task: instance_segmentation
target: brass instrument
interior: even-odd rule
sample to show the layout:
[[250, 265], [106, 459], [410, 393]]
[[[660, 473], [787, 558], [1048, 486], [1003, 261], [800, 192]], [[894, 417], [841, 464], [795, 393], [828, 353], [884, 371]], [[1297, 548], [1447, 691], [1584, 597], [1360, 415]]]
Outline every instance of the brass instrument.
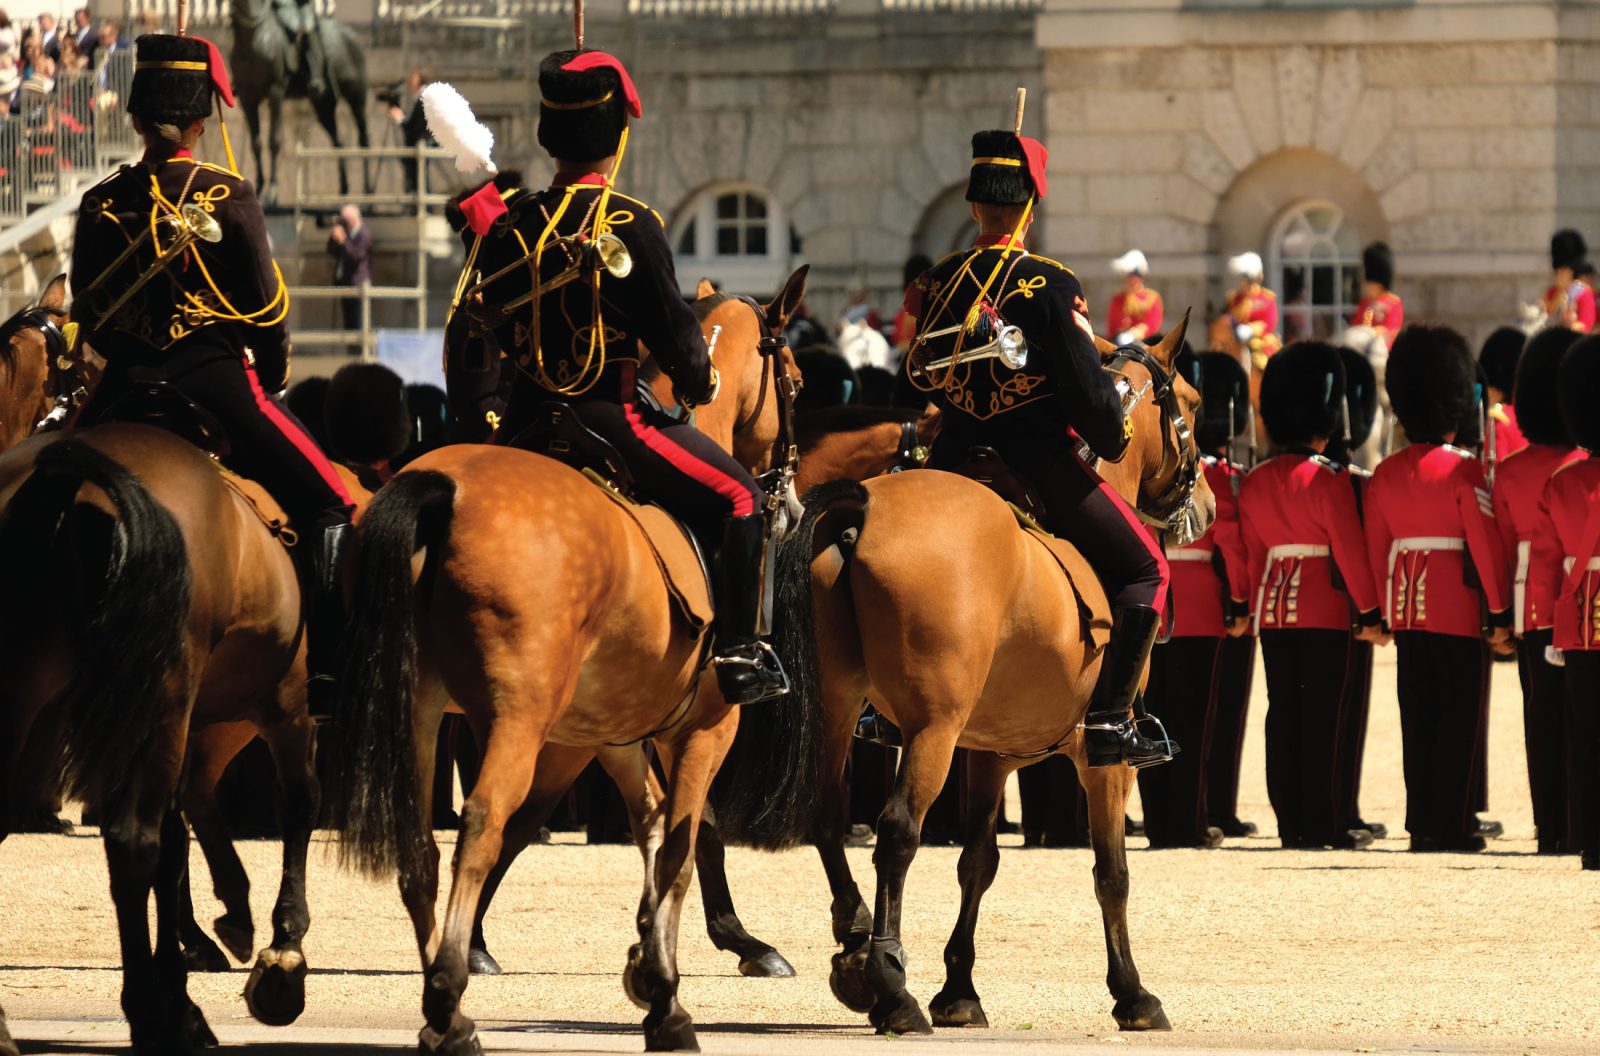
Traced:
[[[176, 214], [167, 214], [159, 221], [176, 228], [172, 242], [162, 248], [150, 265], [106, 308], [96, 314], [92, 329], [98, 330], [144, 287], [196, 241], [216, 244], [223, 238], [222, 228], [211, 214], [194, 203], [183, 203]], [[118, 271], [124, 263], [153, 238], [154, 226], [141, 232], [90, 285], [78, 299], [90, 305], [99, 288]]]
[[[1028, 349], [1026, 339], [1018, 326], [1006, 324], [1002, 326], [991, 341], [974, 349], [966, 350], [919, 364], [914, 363], [911, 370], [912, 377], [922, 377], [929, 372], [948, 368], [960, 363], [965, 363], [987, 359], [999, 359], [1006, 368], [1013, 370], [1024, 369], [1028, 360]], [[962, 325], [928, 333], [923, 340], [947, 336], [963, 328]]]
[[[607, 232], [592, 240], [584, 235], [573, 235], [554, 240], [545, 250], [557, 245], [576, 246], [578, 260], [546, 282], [537, 283], [533, 289], [494, 309], [496, 319], [501, 320], [514, 311], [553, 291], [580, 279], [587, 279], [602, 270], [616, 278], [623, 278], [630, 274], [633, 266], [631, 255], [624, 242], [616, 235]], [[475, 283], [463, 296], [464, 302], [483, 291], [488, 285], [524, 266], [534, 259], [538, 250], [520, 257]]]

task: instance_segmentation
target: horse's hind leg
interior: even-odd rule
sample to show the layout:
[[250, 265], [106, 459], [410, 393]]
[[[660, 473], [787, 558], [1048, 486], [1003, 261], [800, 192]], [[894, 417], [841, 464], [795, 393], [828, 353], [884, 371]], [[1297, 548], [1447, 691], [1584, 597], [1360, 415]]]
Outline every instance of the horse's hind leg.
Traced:
[[1135, 773], [1125, 766], [1088, 768], [1084, 763], [1080, 748], [1073, 756], [1088, 796], [1091, 840], [1095, 855], [1094, 878], [1097, 898], [1102, 910], [1108, 957], [1108, 987], [1115, 1000], [1113, 1015], [1121, 1030], [1166, 1030], [1171, 1028], [1159, 999], [1143, 988], [1131, 952], [1126, 913], [1129, 885], [1125, 840], [1125, 808]]
[[957, 923], [945, 949], [946, 983], [929, 1005], [935, 1025], [940, 1027], [989, 1026], [971, 976], [975, 960], [975, 935], [981, 899], [995, 878], [1000, 863], [995, 828], [1006, 779], [1015, 767], [994, 754], [976, 752], [968, 753], [969, 799], [965, 822], [965, 842], [957, 867], [962, 899]]
[[823, 695], [824, 719], [824, 746], [819, 759], [818, 799], [813, 836], [831, 893], [830, 915], [833, 938], [841, 947], [832, 957], [829, 984], [835, 997], [854, 1012], [866, 1013], [878, 1000], [865, 975], [873, 922], [872, 915], [852, 874], [844, 848], [848, 826], [848, 788], [845, 772], [862, 694], [860, 686], [851, 681], [843, 685], [826, 681]]
[[188, 869], [188, 831], [181, 812], [174, 806], [165, 811], [161, 824], [160, 849], [154, 885], [157, 926], [157, 938], [154, 953], [154, 964], [176, 1015], [181, 1037], [186, 1044], [199, 1049], [214, 1048], [218, 1043], [200, 1011], [187, 994], [187, 964], [179, 941], [180, 905], [180, 889]]
[[716, 829], [712, 805], [708, 801], [701, 819], [695, 857], [708, 933], [716, 949], [735, 953], [739, 958], [739, 971], [746, 977], [794, 977], [795, 970], [775, 948], [749, 934], [736, 913], [725, 869], [725, 847]]
[[[244, 962], [254, 953], [254, 926], [249, 903], [250, 881], [227, 831], [216, 796], [217, 785], [228, 764], [256, 735], [255, 727], [246, 721], [207, 726], [190, 735], [187, 779], [182, 794], [183, 809], [201, 847], [212, 878], [214, 894], [224, 907], [224, 913], [212, 923], [217, 935], [236, 960]], [[191, 971], [220, 972], [230, 968], [227, 958], [194, 919], [191, 891], [191, 877], [186, 869], [181, 892], [180, 934]]]
[[[332, 146], [337, 149], [343, 146], [338, 132], [337, 113], [337, 93], [331, 91], [314, 101], [315, 116], [329, 138]], [[340, 195], [349, 194], [347, 173], [344, 159], [340, 156], [338, 164]]]
[[[244, 990], [247, 1006], [258, 1021], [276, 1027], [294, 1022], [305, 1008], [304, 986], [308, 968], [301, 945], [310, 923], [306, 891], [306, 872], [309, 843], [316, 817], [319, 791], [313, 764], [314, 725], [301, 706], [293, 720], [264, 732], [275, 761], [279, 788], [279, 820], [283, 843], [283, 869], [278, 898], [273, 911], [273, 936], [271, 946], [261, 951]], [[287, 693], [303, 700], [303, 675], [297, 667], [291, 674]]]

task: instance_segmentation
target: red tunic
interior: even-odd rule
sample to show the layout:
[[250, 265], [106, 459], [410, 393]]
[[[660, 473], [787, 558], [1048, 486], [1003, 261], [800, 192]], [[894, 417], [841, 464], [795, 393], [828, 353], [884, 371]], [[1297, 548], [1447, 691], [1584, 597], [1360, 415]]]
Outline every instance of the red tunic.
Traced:
[[1519, 636], [1529, 629], [1543, 629], [1553, 626], [1553, 614], [1547, 597], [1542, 605], [1535, 607], [1533, 595], [1528, 589], [1531, 548], [1540, 517], [1539, 505], [1546, 483], [1559, 467], [1587, 457], [1580, 449], [1534, 443], [1502, 459], [1493, 486], [1493, 507], [1512, 571], [1515, 631]]
[[[1206, 533], [1189, 546], [1168, 548], [1167, 554], [1170, 570], [1170, 593], [1174, 620], [1173, 637], [1221, 637], [1225, 632], [1224, 593], [1241, 604], [1249, 599], [1248, 559], [1244, 547], [1237, 507], [1236, 489], [1245, 475], [1239, 467], [1229, 462], [1208, 457], [1203, 460], [1205, 477], [1216, 498], [1216, 518]], [[1226, 581], [1217, 568], [1219, 554]]]
[[1368, 326], [1383, 333], [1387, 345], [1391, 348], [1404, 322], [1404, 309], [1402, 299], [1392, 292], [1387, 291], [1377, 298], [1363, 298], [1358, 304], [1350, 321], [1352, 326]]
[[1489, 413], [1495, 432], [1496, 447], [1495, 456], [1501, 462], [1510, 455], [1527, 447], [1529, 443], [1517, 423], [1514, 406], [1508, 403], [1495, 404]]
[[1278, 321], [1278, 301], [1274, 293], [1257, 283], [1248, 291], [1236, 289], [1229, 294], [1228, 309], [1236, 323], [1247, 323], [1254, 333], [1247, 344], [1259, 369], [1264, 365], [1265, 359], [1275, 353], [1281, 346], [1281, 341], [1276, 332]]
[[1159, 333], [1164, 317], [1163, 304], [1160, 294], [1146, 286], [1132, 293], [1122, 290], [1112, 297], [1109, 310], [1107, 335], [1114, 339], [1126, 332], [1132, 331], [1134, 336], [1141, 341], [1150, 335]]
[[1553, 285], [1548, 288], [1541, 303], [1551, 326], [1564, 326], [1582, 333], [1592, 332], [1596, 322], [1596, 305], [1594, 291], [1581, 282], [1575, 282], [1568, 288]]
[[[1363, 542], [1353, 486], [1341, 466], [1321, 456], [1287, 452], [1258, 465], [1245, 479], [1239, 498], [1239, 516], [1249, 561], [1249, 583], [1253, 585], [1255, 625], [1258, 631], [1294, 628], [1348, 630], [1352, 624], [1352, 602], [1359, 613], [1375, 615], [1379, 599]], [[1334, 583], [1335, 564], [1344, 587]]]
[[[1478, 638], [1482, 631], [1481, 603], [1486, 597], [1492, 622], [1509, 624], [1512, 603], [1511, 580], [1505, 546], [1493, 518], [1492, 501], [1479, 460], [1469, 452], [1447, 445], [1415, 443], [1380, 462], [1367, 491], [1366, 536], [1372, 567], [1386, 576], [1385, 613], [1392, 630], [1415, 630]], [[1482, 589], [1468, 584], [1467, 555]]]
[[1587, 458], [1564, 465], [1549, 477], [1540, 499], [1538, 521], [1531, 547], [1528, 592], [1542, 613], [1547, 605], [1554, 616], [1554, 645], [1561, 650], [1600, 650], [1600, 459]]

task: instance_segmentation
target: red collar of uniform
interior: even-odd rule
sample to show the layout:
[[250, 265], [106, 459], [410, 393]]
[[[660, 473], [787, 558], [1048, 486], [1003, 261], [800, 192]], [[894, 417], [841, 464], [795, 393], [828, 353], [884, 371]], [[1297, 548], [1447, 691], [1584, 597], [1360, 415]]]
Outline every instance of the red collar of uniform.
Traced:
[[194, 156], [191, 150], [187, 148], [180, 148], [173, 156], [174, 160], [180, 159], [189, 160], [193, 160]]
[[1020, 239], [1015, 239], [1006, 234], [994, 234], [990, 235], [980, 235], [975, 241], [974, 246], [979, 249], [990, 248], [1004, 248], [1025, 249], [1024, 240]]
[[609, 179], [605, 174], [596, 172], [590, 172], [576, 175], [557, 173], [552, 181], [552, 187], [561, 188], [573, 185], [595, 186], [602, 187], [609, 185]]

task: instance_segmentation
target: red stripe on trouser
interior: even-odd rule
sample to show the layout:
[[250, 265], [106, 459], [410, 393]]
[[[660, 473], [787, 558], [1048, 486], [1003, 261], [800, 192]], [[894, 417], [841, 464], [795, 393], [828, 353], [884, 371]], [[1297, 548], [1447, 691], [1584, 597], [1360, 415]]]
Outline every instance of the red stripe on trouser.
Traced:
[[643, 442], [649, 450], [666, 460], [673, 468], [729, 500], [734, 518], [753, 515], [755, 508], [754, 499], [748, 490], [735, 479], [676, 444], [658, 430], [643, 420], [632, 400], [627, 398], [623, 404], [627, 421], [635, 436]]
[[1108, 484], [1102, 481], [1097, 487], [1111, 502], [1113, 506], [1128, 524], [1130, 529], [1156, 562], [1160, 580], [1152, 606], [1159, 611], [1165, 610], [1170, 580], [1170, 568], [1165, 556], [1145, 531], [1142, 523], [1132, 509]]
[[342, 480], [327, 457], [316, 445], [265, 393], [253, 368], [246, 368], [246, 374], [257, 407], [277, 429], [314, 468], [322, 479], [337, 495], [344, 504], [353, 505], [352, 500]]

